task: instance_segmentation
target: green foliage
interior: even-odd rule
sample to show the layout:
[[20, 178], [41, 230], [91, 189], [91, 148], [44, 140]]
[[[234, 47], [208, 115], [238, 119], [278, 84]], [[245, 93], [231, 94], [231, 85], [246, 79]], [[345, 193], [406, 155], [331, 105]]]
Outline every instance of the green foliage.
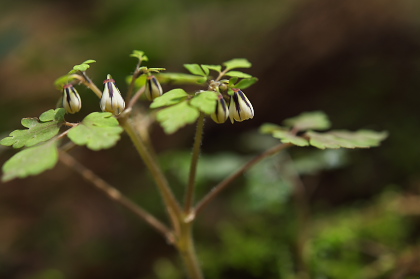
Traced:
[[90, 66], [89, 64], [97, 62], [94, 60], [87, 60], [82, 63], [78, 65], [75, 65], [71, 71], [70, 70], [69, 74], [73, 74], [79, 72], [85, 72]]
[[239, 82], [232, 86], [234, 88], [245, 89], [249, 87], [258, 81], [258, 79], [254, 77], [249, 78], [241, 79]]
[[164, 130], [167, 134], [171, 134], [175, 132], [180, 128], [188, 124], [192, 124], [196, 121], [200, 114], [198, 110], [194, 107], [190, 106], [187, 102], [184, 101], [173, 106], [160, 110], [157, 114], [157, 119], [161, 124]]
[[331, 125], [329, 120], [326, 114], [320, 111], [315, 111], [313, 112], [305, 112], [295, 117], [284, 120], [283, 122], [287, 127], [291, 127], [297, 131], [316, 130], [324, 130], [329, 129]]
[[222, 66], [218, 65], [211, 65], [201, 64], [201, 66], [203, 69], [207, 74], [207, 76], [211, 69], [212, 70], [220, 73], [222, 69]]
[[229, 70], [237, 68], [249, 68], [253, 65], [246, 59], [241, 58], [237, 58], [224, 62], [223, 64], [226, 68], [227, 69]]
[[218, 98], [217, 94], [213, 91], [203, 91], [205, 92], [200, 92], [195, 95], [193, 99], [191, 99], [190, 104], [206, 114], [210, 114], [214, 112]]
[[208, 78], [204, 77], [190, 74], [180, 73], [160, 73], [157, 77], [160, 83], [164, 83], [185, 84], [202, 84], [206, 82]]
[[3, 173], [2, 181], [6, 182], [15, 178], [22, 178], [26, 177], [30, 175], [36, 175], [46, 170], [54, 167], [58, 160], [58, 156], [57, 141], [52, 140], [41, 144], [25, 149], [17, 153], [13, 156], [4, 164], [2, 169]]
[[119, 124], [117, 120], [113, 117], [112, 113], [106, 112], [94, 112], [85, 117], [81, 123], [77, 126], [73, 128], [69, 131], [68, 136], [75, 144], [81, 145], [85, 145], [89, 148], [93, 150], [107, 149], [115, 145], [118, 140], [120, 139], [120, 135], [123, 129]]
[[166, 106], [174, 105], [185, 100], [188, 96], [188, 94], [182, 89], [177, 88], [179, 89], [175, 89], [171, 90], [159, 97], [155, 98], [150, 106], [150, 108], [158, 108]]
[[238, 71], [230, 71], [225, 74], [227, 76], [233, 77], [244, 78], [252, 78], [252, 76], [248, 74]]
[[23, 118], [20, 124], [29, 129], [21, 130], [16, 130], [12, 132], [9, 136], [1, 140], [0, 144], [7, 146], [12, 146], [15, 148], [20, 148], [24, 146], [29, 147], [45, 141], [49, 140], [58, 134], [60, 128], [64, 122], [65, 109], [60, 108], [54, 110], [52, 109], [43, 113], [39, 118]]
[[129, 56], [134, 57], [139, 59], [139, 61], [148, 61], [148, 57], [145, 55], [143, 51], [138, 50], [134, 50], [132, 54]]
[[387, 132], [376, 132], [368, 130], [362, 130], [354, 132], [347, 131], [341, 130], [337, 130], [324, 133], [319, 133], [312, 131], [306, 133], [310, 140], [309, 140], [311, 145], [321, 149], [332, 148], [366, 148], [378, 146], [387, 136]]
[[199, 66], [201, 65], [195, 64], [184, 64], [184, 67], [191, 73], [195, 75], [203, 76], [207, 76], [209, 73], [208, 68], [205, 68], [205, 71], [204, 69]]
[[[366, 148], [378, 146], [380, 142], [387, 138], [387, 132], [377, 132], [369, 130], [362, 130], [354, 132], [339, 130], [320, 133], [311, 130], [324, 130], [330, 128], [330, 122], [327, 117], [323, 112], [315, 111], [317, 112], [307, 112], [295, 117], [285, 120], [284, 123], [287, 127], [283, 127], [269, 123], [262, 126], [260, 130], [263, 133], [269, 134], [285, 143], [291, 143], [298, 146], [306, 146], [310, 145], [320, 149], [333, 148]], [[297, 132], [305, 132], [301, 134], [297, 134]]]

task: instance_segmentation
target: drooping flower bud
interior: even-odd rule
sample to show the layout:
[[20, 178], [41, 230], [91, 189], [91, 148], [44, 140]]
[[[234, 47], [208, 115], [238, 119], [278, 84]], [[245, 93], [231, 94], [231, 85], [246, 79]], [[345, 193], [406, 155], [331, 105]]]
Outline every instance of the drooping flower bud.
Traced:
[[219, 98], [216, 105], [215, 112], [211, 114], [211, 117], [213, 121], [219, 124], [221, 124], [225, 122], [229, 116], [229, 109], [222, 95], [220, 94], [219, 93], [218, 98]]
[[63, 106], [67, 112], [73, 114], [80, 111], [81, 107], [81, 100], [79, 95], [75, 88], [70, 84], [68, 84], [64, 86], [63, 93], [64, 94], [63, 99]]
[[156, 77], [152, 75], [147, 77], [145, 92], [146, 97], [151, 101], [160, 96], [163, 94], [163, 91], [161, 86], [159, 82]]
[[118, 88], [116, 87], [115, 82], [111, 77], [110, 75], [107, 75], [107, 79], [104, 82], [105, 86], [104, 89], [100, 103], [101, 110], [104, 111], [113, 113], [114, 115], [118, 115], [123, 111], [125, 107], [125, 103]]
[[229, 112], [229, 116], [232, 123], [236, 120], [240, 122], [244, 120], [251, 119], [254, 117], [254, 110], [251, 104], [248, 99], [243, 92], [239, 89], [233, 89], [234, 93], [231, 97], [230, 101]]

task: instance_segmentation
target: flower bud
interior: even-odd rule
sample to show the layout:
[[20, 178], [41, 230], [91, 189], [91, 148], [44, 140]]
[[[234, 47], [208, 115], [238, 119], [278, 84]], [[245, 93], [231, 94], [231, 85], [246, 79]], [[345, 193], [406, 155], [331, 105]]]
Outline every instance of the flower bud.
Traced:
[[156, 77], [152, 75], [147, 77], [145, 92], [147, 98], [151, 101], [160, 96], [163, 94], [163, 91], [161, 86], [159, 82]]
[[63, 93], [64, 93], [63, 100], [63, 106], [67, 112], [73, 114], [81, 110], [81, 100], [79, 95], [75, 88], [70, 84], [68, 84], [64, 86]]
[[115, 82], [111, 77], [110, 75], [107, 75], [107, 78], [104, 82], [105, 86], [104, 89], [100, 103], [101, 110], [104, 111], [113, 113], [114, 115], [118, 115], [123, 111], [125, 107], [125, 103], [118, 89], [115, 84]]
[[219, 93], [218, 98], [219, 98], [216, 105], [215, 112], [211, 114], [211, 117], [213, 121], [219, 124], [220, 124], [224, 123], [227, 119], [229, 115], [229, 109], [222, 95], [220, 94]]
[[240, 122], [244, 120], [251, 119], [254, 117], [254, 110], [251, 104], [248, 99], [243, 92], [239, 89], [233, 89], [234, 93], [231, 97], [230, 101], [229, 114], [230, 119], [232, 124], [235, 120]]

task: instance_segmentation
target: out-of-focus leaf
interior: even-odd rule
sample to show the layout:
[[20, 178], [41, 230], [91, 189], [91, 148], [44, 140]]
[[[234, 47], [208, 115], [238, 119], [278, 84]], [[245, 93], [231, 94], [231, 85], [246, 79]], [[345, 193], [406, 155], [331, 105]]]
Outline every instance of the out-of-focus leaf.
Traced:
[[191, 98], [190, 104], [206, 114], [210, 114], [214, 112], [217, 103], [218, 97], [216, 92], [212, 91], [205, 91], [196, 94], [192, 100]]
[[206, 82], [208, 78], [204, 77], [190, 74], [180, 73], [160, 73], [157, 77], [160, 83], [165, 84], [165, 83], [186, 84], [201, 84]]
[[287, 131], [284, 131], [278, 130], [273, 132], [273, 137], [280, 139], [283, 143], [291, 143], [298, 146], [308, 146], [309, 144], [309, 142], [304, 138], [297, 136], [294, 135]]
[[182, 89], [174, 89], [169, 91], [161, 96], [154, 99], [150, 106], [150, 108], [158, 108], [160, 107], [174, 105], [184, 100], [188, 97], [188, 93], [187, 93]]
[[171, 134], [175, 132], [180, 128], [188, 124], [194, 123], [196, 121], [200, 114], [198, 109], [189, 105], [188, 102], [182, 102], [161, 110], [157, 114], [157, 119], [160, 123], [164, 130], [167, 134]]
[[253, 65], [246, 59], [242, 58], [237, 58], [224, 62], [223, 64], [226, 68], [230, 70], [236, 68], [249, 68]]
[[133, 53], [129, 56], [137, 58], [141, 61], [148, 61], [148, 57], [144, 54], [144, 51], [137, 50], [133, 50]]
[[222, 68], [220, 65], [210, 65], [202, 64], [201, 67], [204, 68], [202, 69], [206, 71], [207, 68], [208, 73], [211, 69], [212, 70], [216, 71], [220, 73]]
[[22, 178], [26, 177], [30, 175], [36, 175], [41, 173], [46, 170], [53, 168], [57, 162], [58, 156], [57, 141], [53, 140], [42, 144], [25, 149], [17, 153], [8, 160], [3, 166], [3, 174], [2, 181], [6, 182], [15, 178]]
[[312, 130], [325, 130], [329, 128], [330, 126], [330, 122], [326, 114], [320, 111], [316, 111], [312, 112], [305, 112], [295, 117], [284, 120], [284, 124], [287, 126], [292, 127], [297, 130], [299, 131]]
[[195, 64], [184, 64], [184, 67], [191, 73], [195, 75], [203, 76], [207, 76], [208, 74], [199, 66], [201, 65]]
[[240, 80], [237, 84], [234, 85], [234, 88], [245, 89], [251, 86], [258, 81], [258, 79], [254, 77], [250, 78], [248, 78]]
[[64, 122], [65, 109], [60, 108], [54, 110], [52, 109], [45, 112], [39, 118], [25, 118], [21, 120], [22, 125], [29, 129], [21, 130], [16, 130], [12, 132], [9, 136], [1, 140], [0, 144], [8, 146], [12, 146], [15, 148], [20, 148], [24, 146], [29, 147], [48, 140], [52, 138], [58, 134], [61, 126]]
[[225, 74], [227, 76], [242, 78], [252, 78], [252, 75], [249, 75], [249, 74], [238, 71], [230, 71]]
[[108, 112], [94, 112], [85, 117], [81, 123], [76, 127], [72, 128], [68, 134], [68, 136], [75, 144], [82, 145], [86, 145], [89, 149], [96, 150], [104, 149], [109, 148], [115, 145], [118, 140], [120, 139], [120, 135], [123, 130], [119, 125], [118, 121], [113, 117], [112, 113]]
[[342, 130], [337, 130], [324, 133], [319, 133], [312, 131], [307, 132], [305, 135], [309, 137], [309, 141], [311, 145], [321, 149], [332, 148], [366, 148], [378, 146], [387, 136], [387, 132], [377, 132], [369, 130], [361, 130], [354, 132]]
[[287, 129], [276, 124], [270, 123], [265, 123], [259, 128], [260, 133], [267, 134], [271, 134], [275, 131], [280, 130], [287, 130]]

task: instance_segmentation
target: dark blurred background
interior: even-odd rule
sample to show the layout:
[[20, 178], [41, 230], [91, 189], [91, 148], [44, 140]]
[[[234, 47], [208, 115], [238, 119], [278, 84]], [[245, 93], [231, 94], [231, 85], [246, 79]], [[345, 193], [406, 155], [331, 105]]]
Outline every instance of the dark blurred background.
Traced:
[[[419, 216], [420, 212], [420, 150], [418, 143], [420, 136], [420, 2], [413, 0], [359, 0], [347, 1], [325, 0], [256, 0], [96, 1], [92, 0], [54, 1], [19, 1], [1, 0], [0, 6], [0, 133], [3, 138], [19, 127], [21, 117], [37, 116], [55, 106], [60, 93], [53, 87], [54, 80], [88, 58], [97, 60], [88, 73], [99, 86], [108, 73], [112, 74], [123, 93], [126, 88], [125, 79], [134, 69], [136, 61], [128, 55], [135, 49], [144, 50], [149, 58], [148, 67], [164, 67], [171, 72], [184, 72], [183, 63], [219, 64], [233, 58], [246, 58], [254, 64], [249, 73], [259, 78], [259, 82], [245, 91], [255, 110], [255, 119], [241, 123], [218, 125], [207, 121], [197, 196], [201, 196], [226, 175], [252, 155], [276, 143], [256, 133], [258, 128], [264, 122], [278, 123], [303, 111], [322, 110], [328, 114], [335, 128], [386, 130], [391, 136], [378, 148], [345, 152], [334, 151], [321, 154], [310, 148], [291, 151], [285, 155], [269, 160], [241, 179], [207, 208], [196, 226], [197, 249], [208, 278], [308, 278], [304, 273], [313, 278], [420, 278]], [[0, 278], [26, 279], [101, 278], [184, 278], [174, 249], [144, 223], [100, 193], [71, 170], [60, 164], [39, 176], [0, 184]], [[95, 152], [80, 147], [71, 152], [74, 156], [144, 207], [164, 219], [160, 197], [128, 139], [124, 136], [115, 149]], [[160, 127], [153, 128], [153, 140], [177, 194], [182, 198], [182, 193], [194, 130], [192, 125], [171, 136], [163, 136]], [[294, 203], [289, 174], [299, 172], [308, 191], [309, 216], [303, 225], [296, 221], [301, 205]], [[83, 103], [82, 113], [71, 117], [76, 122], [88, 113], [99, 109], [97, 96], [80, 87]], [[15, 153], [12, 149], [1, 147], [0, 160], [2, 164]], [[305, 238], [304, 256], [298, 255], [297, 235]], [[174, 88], [165, 84], [164, 90]]]

